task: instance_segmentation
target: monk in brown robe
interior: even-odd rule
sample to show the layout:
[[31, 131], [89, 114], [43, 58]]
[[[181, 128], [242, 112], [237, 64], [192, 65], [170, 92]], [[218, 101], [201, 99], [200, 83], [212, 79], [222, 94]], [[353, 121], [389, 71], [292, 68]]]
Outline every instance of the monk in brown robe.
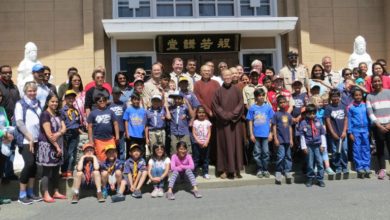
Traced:
[[232, 73], [229, 69], [222, 72], [222, 78], [224, 82], [221, 88], [218, 89], [215, 94], [212, 105], [213, 114], [215, 115], [217, 120], [215, 125], [217, 129], [217, 165], [216, 167], [217, 171], [221, 173], [220, 178], [234, 178], [234, 174], [237, 178], [241, 178], [240, 172], [243, 168], [243, 134], [241, 118], [244, 112], [244, 107], [242, 94], [239, 89], [232, 84]]

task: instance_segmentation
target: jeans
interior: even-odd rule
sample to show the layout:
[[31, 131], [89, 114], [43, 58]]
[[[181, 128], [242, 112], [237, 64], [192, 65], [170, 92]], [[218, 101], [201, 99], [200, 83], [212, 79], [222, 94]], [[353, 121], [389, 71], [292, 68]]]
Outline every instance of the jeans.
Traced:
[[257, 171], [268, 171], [268, 166], [270, 158], [270, 155], [268, 143], [268, 138], [266, 137], [256, 137], [256, 140], [253, 151], [253, 157], [256, 163], [257, 167]]
[[286, 173], [290, 172], [292, 168], [292, 164], [291, 151], [290, 144], [280, 144], [277, 149], [276, 155], [277, 154], [276, 168], [276, 172], [282, 172]]
[[355, 140], [353, 144], [353, 158], [355, 163], [355, 167], [357, 171], [362, 170], [370, 170], [370, 157], [371, 155], [370, 150], [369, 135], [368, 131], [366, 132], [353, 132], [353, 135]]
[[69, 171], [73, 171], [75, 165], [75, 161], [77, 156], [77, 150], [79, 143], [80, 139], [80, 135], [78, 129], [68, 129], [64, 135], [64, 156], [65, 154], [63, 166], [62, 164], [61, 169], [62, 172]]
[[[312, 180], [314, 178], [320, 181], [322, 181], [324, 176], [324, 171], [323, 158], [321, 154], [320, 147], [319, 143], [318, 145], [308, 145], [307, 148], [308, 153], [306, 157], [307, 167], [307, 175], [306, 173], [307, 178]], [[317, 171], [318, 169], [317, 175], [314, 171], [315, 166], [317, 166]]]
[[202, 148], [198, 145], [200, 144], [194, 144], [193, 147], [193, 158], [195, 167], [195, 171], [196, 170], [200, 168], [202, 169], [202, 173], [203, 175], [208, 174], [209, 168], [209, 147]]
[[[161, 177], [163, 175], [164, 171], [164, 169], [160, 167], [153, 167], [151, 171], [152, 176], [155, 177]], [[153, 183], [153, 186], [158, 188], [163, 188], [164, 186], [164, 180], [162, 180], [158, 183]]]
[[[340, 173], [342, 170], [343, 172], [348, 170], [348, 145], [347, 138], [344, 138], [342, 141], [341, 139], [337, 140], [333, 139], [330, 139], [330, 144], [332, 151], [332, 159], [333, 165], [335, 169], [336, 173]], [[340, 140], [341, 140], [341, 148], [339, 149], [338, 150], [340, 142]]]

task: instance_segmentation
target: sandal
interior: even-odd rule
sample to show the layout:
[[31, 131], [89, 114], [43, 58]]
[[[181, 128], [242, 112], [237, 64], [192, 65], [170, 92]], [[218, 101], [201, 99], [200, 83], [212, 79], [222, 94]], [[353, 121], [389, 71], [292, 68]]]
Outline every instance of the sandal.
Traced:
[[58, 194], [53, 196], [54, 199], [66, 199], [68, 198], [64, 195], [58, 193]]

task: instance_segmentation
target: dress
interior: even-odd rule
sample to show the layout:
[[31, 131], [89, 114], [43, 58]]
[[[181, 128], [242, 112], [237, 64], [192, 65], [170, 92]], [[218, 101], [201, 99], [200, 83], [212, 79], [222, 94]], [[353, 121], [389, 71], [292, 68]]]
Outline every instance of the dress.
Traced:
[[[50, 123], [51, 131], [53, 133], [60, 131], [62, 126], [60, 116], [55, 116], [51, 115], [48, 111], [44, 111], [41, 115], [40, 120], [40, 127], [41, 131], [38, 138], [38, 147], [36, 157], [36, 164], [44, 166], [57, 166], [62, 165], [63, 161], [63, 157], [57, 157], [57, 152], [53, 144], [49, 142], [49, 141], [44, 131], [43, 125], [46, 121]], [[57, 142], [63, 151], [63, 140], [62, 135], [57, 141]]]

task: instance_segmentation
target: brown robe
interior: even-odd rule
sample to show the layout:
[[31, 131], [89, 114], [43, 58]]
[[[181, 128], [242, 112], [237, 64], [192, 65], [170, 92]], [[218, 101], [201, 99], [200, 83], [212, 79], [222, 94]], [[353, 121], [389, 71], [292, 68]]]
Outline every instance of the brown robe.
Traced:
[[224, 172], [233, 173], [238, 172], [243, 169], [243, 134], [241, 118], [244, 112], [244, 107], [242, 94], [238, 88], [232, 85], [228, 86], [224, 84], [221, 88], [217, 90], [214, 96], [212, 107], [213, 112], [216, 117], [217, 139], [217, 162], [216, 167], [218, 172]]

